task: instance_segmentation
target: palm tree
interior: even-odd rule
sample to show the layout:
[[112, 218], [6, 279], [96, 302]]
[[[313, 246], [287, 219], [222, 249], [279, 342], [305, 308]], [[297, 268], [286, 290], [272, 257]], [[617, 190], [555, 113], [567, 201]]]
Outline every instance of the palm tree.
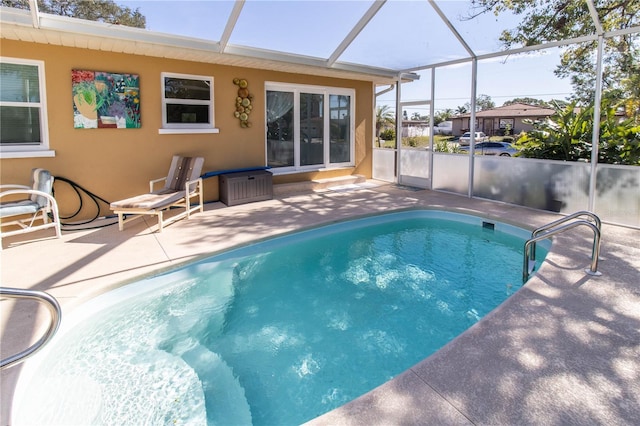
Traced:
[[391, 109], [389, 105], [382, 105], [376, 107], [376, 140], [379, 136], [380, 132], [382, 129], [395, 126], [395, 113]]
[[438, 125], [437, 124], [448, 120], [454, 115], [454, 111], [452, 109], [448, 108], [441, 111], [435, 114], [434, 120], [434, 124]]

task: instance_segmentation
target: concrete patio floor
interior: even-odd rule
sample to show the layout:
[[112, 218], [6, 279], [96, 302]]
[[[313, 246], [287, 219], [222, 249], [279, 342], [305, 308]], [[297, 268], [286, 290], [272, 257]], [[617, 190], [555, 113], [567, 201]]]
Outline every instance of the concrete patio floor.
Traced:
[[[526, 285], [485, 318], [430, 357], [381, 386], [346, 405], [308, 422], [314, 425], [436, 425], [459, 424], [500, 425], [583, 425], [587, 424], [628, 425], [640, 423], [640, 230], [603, 224], [598, 278], [584, 273], [590, 262], [593, 232], [578, 228], [557, 236], [545, 263]], [[144, 218], [126, 223], [121, 233], [116, 225], [91, 230], [64, 232], [61, 239], [50, 238], [52, 231], [3, 239], [0, 253], [2, 286], [46, 291], [59, 300], [64, 315], [85, 300], [134, 280], [220, 250], [294, 230], [370, 214], [408, 208], [433, 208], [475, 214], [532, 229], [560, 217], [551, 213], [431, 191], [387, 185], [368, 185], [345, 189], [280, 195], [272, 200], [231, 207], [218, 203], [206, 204], [205, 212], [156, 232], [155, 218]], [[1, 358], [15, 354], [37, 340], [49, 315], [31, 301], [0, 301]], [[10, 425], [13, 394], [23, 364], [1, 371], [1, 425]]]

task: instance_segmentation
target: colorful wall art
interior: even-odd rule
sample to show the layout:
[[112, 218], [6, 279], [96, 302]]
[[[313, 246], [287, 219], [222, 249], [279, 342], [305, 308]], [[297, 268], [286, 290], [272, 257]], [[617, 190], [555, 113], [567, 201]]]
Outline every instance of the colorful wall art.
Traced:
[[72, 85], [74, 120], [74, 128], [141, 128], [139, 78], [137, 74], [123, 74], [82, 70], [72, 70]]

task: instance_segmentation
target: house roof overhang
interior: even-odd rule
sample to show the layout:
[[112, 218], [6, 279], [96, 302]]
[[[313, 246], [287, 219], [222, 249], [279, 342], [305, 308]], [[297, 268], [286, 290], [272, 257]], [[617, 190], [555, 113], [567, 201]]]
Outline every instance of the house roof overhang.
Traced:
[[242, 46], [224, 45], [224, 52], [221, 52], [221, 42], [217, 42], [123, 26], [41, 13], [35, 26], [33, 16], [28, 11], [4, 7], [0, 7], [0, 38], [6, 39], [102, 51], [224, 65], [240, 67], [374, 82], [378, 84], [395, 84], [400, 78], [404, 83], [419, 79], [419, 75], [390, 69], [374, 67], [335, 61], [329, 62], [326, 59]]
[[[552, 115], [555, 111], [549, 108], [545, 108], [533, 105], [517, 104], [513, 104], [476, 112], [475, 116], [479, 118], [483, 118], [493, 117], [497, 118], [504, 117], [544, 117]], [[457, 118], [470, 118], [470, 113], [457, 115]]]
[[[367, 9], [355, 20], [351, 20], [351, 29], [330, 54], [320, 57], [256, 47], [252, 45], [238, 45], [229, 43], [236, 31], [244, 9], [252, 5], [245, 0], [234, 0], [219, 41], [178, 35], [119, 25], [66, 17], [38, 12], [37, 0], [28, 0], [29, 10], [0, 7], [0, 38], [109, 52], [115, 52], [147, 56], [293, 73], [368, 81], [382, 85], [419, 80], [421, 71], [499, 57], [597, 40], [601, 37], [607, 38], [640, 32], [640, 27], [619, 28], [606, 31], [600, 23], [594, 0], [574, 0], [587, 3], [596, 32], [572, 39], [550, 41], [540, 45], [528, 45], [497, 52], [487, 46], [471, 47], [469, 31], [465, 36], [460, 31], [460, 21], [455, 25], [449, 18], [452, 12], [443, 1], [441, 6], [434, 0], [421, 3], [420, 13], [416, 13], [417, 3], [408, 11], [395, 15], [385, 15], [385, 9], [390, 12], [398, 3], [385, 0], [371, 0]], [[403, 57], [414, 56], [413, 53], [390, 55], [383, 55], [371, 61], [363, 60], [367, 65], [352, 56], [353, 63], [341, 59], [352, 44], [356, 44], [361, 32], [379, 33], [377, 25], [386, 17], [420, 16], [420, 25], [413, 25], [424, 30], [423, 24], [428, 23], [427, 27], [440, 28], [437, 39], [447, 37], [455, 39], [454, 44], [463, 51], [453, 55], [449, 46], [446, 55], [430, 56], [431, 49], [422, 49], [415, 61], [416, 65], [387, 62], [387, 67], [378, 66], [386, 56]], [[386, 49], [394, 50], [404, 44], [397, 43]], [[327, 3], [322, 8], [339, 11]], [[430, 38], [421, 42], [428, 44], [433, 38], [433, 33]], [[366, 52], [372, 46], [367, 45]]]

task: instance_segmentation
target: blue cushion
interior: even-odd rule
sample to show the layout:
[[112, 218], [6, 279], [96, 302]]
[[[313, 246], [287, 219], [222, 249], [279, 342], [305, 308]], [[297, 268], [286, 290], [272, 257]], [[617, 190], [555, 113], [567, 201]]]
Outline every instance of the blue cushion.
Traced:
[[26, 214], [35, 214], [41, 207], [37, 202], [30, 200], [20, 200], [18, 201], [4, 202], [0, 203], [0, 218]]

